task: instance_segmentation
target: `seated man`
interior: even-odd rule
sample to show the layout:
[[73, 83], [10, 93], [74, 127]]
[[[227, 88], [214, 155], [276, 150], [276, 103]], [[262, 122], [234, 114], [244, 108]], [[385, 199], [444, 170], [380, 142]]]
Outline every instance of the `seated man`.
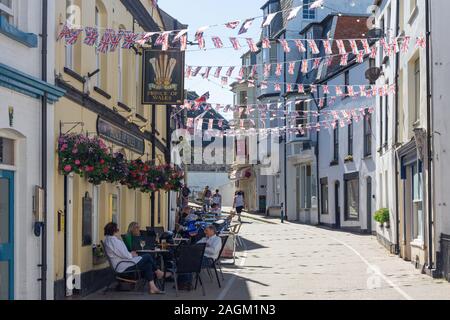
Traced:
[[220, 237], [216, 235], [217, 231], [215, 225], [210, 225], [205, 228], [205, 234], [206, 236], [197, 243], [206, 243], [206, 247], [203, 259], [202, 266], [206, 268], [211, 266], [213, 262], [219, 257], [220, 251], [222, 247], [222, 241]]
[[[152, 256], [148, 255], [138, 256], [136, 252], [134, 251], [130, 253], [127, 248], [124, 242], [120, 239], [120, 235], [118, 225], [112, 222], [106, 225], [104, 229], [105, 240], [104, 241], [106, 253], [111, 261], [112, 266], [117, 273], [122, 273], [137, 270], [143, 274], [149, 285], [149, 294], [159, 294], [164, 293], [158, 289], [154, 282], [155, 274], [158, 279], [164, 278], [164, 272], [158, 268]], [[166, 273], [166, 277], [170, 277], [173, 275], [170, 273]]]
[[218, 204], [214, 203], [213, 203], [211, 207], [211, 213], [216, 214], [214, 215], [219, 215], [221, 214], [221, 210]]

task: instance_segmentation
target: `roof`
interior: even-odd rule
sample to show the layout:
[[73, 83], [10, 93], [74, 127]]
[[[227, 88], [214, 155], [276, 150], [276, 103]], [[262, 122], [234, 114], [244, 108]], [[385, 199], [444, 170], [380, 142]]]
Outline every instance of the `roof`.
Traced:
[[145, 31], [150, 32], [156, 32], [161, 31], [160, 27], [159, 27], [141, 1], [129, 0], [121, 0], [122, 4], [124, 5], [134, 18], [137, 22]]
[[182, 23], [176, 19], [159, 7], [157, 7], [164, 25], [164, 29], [167, 30], [180, 30], [187, 29], [188, 25]]

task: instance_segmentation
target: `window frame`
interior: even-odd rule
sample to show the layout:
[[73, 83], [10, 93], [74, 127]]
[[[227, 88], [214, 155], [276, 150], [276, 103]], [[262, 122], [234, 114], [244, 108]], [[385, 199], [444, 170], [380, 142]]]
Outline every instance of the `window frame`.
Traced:
[[353, 156], [354, 150], [353, 146], [354, 142], [354, 123], [353, 119], [350, 119], [350, 123], [348, 125], [348, 156]]
[[336, 121], [336, 127], [334, 128], [333, 137], [333, 160], [337, 162], [338, 160], [339, 162], [339, 155], [340, 151], [339, 140], [339, 123], [340, 122]]
[[7, 16], [8, 20], [8, 23], [12, 25], [17, 25], [17, 1], [13, 0], [11, 0], [11, 3], [10, 8], [8, 5], [1, 3], [0, 4], [0, 12]]
[[324, 215], [328, 215], [329, 213], [329, 192], [328, 179], [323, 177], [320, 181], [320, 196], [321, 194], [320, 204], [321, 214]]
[[368, 157], [372, 155], [372, 114], [368, 113], [368, 109], [366, 109], [366, 114], [364, 118], [364, 157]]
[[313, 0], [303, 0], [302, 17], [305, 20], [315, 20], [317, 16], [317, 12], [315, 8], [314, 9], [310, 9], [309, 6], [315, 1]]

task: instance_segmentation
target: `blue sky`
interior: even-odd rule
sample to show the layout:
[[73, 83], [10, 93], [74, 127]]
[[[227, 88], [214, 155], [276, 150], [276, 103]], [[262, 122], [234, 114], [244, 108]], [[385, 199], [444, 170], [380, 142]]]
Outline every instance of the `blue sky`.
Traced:
[[[235, 20], [244, 20], [250, 17], [260, 16], [263, 12], [259, 9], [267, 0], [159, 0], [158, 4], [164, 10], [181, 22], [189, 25], [190, 32], [189, 39], [192, 40], [195, 32], [198, 28], [206, 25], [219, 24]], [[241, 61], [240, 56], [248, 50], [245, 41], [241, 40], [242, 49], [239, 52], [232, 49], [224, 49], [186, 52], [186, 65], [240, 65]], [[219, 81], [213, 77], [214, 68], [210, 76], [211, 80], [217, 82], [217, 84], [211, 83], [199, 76], [193, 79], [186, 81], [185, 87], [189, 90], [194, 90], [200, 95], [208, 91], [211, 93], [210, 101], [214, 103], [233, 103], [233, 96], [228, 87], [222, 88]], [[215, 27], [205, 31], [206, 47], [212, 48], [211, 36], [217, 36], [221, 37], [225, 47], [230, 45], [228, 37], [237, 36], [238, 28], [234, 30], [230, 30], [224, 27]], [[259, 39], [260, 29], [262, 19], [257, 19], [253, 24], [248, 33], [244, 35], [255, 39]], [[197, 50], [197, 47], [188, 46], [188, 50]]]

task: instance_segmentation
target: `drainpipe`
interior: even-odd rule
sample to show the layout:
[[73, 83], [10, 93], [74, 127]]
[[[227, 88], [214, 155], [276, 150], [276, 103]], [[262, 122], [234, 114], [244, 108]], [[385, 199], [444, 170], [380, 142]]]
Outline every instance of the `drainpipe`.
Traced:
[[[396, 155], [394, 155], [395, 171], [396, 169], [395, 189], [396, 209], [395, 207], [396, 231], [396, 242], [395, 253], [398, 254], [400, 253], [400, 238], [399, 229], [400, 225], [399, 210], [399, 198], [398, 191], [399, 193], [398, 170], [398, 159]], [[398, 86], [399, 82], [399, 61], [400, 53], [396, 53], [395, 72], [395, 85], [396, 89], [395, 102], [395, 116], [394, 123], [395, 127], [394, 134], [394, 145], [396, 145], [398, 141], [398, 124], [399, 94], [399, 90]], [[396, 0], [396, 36], [399, 36], [400, 28], [400, 10], [399, 12], [400, 4], [400, 0]]]
[[[156, 163], [156, 128], [155, 130], [156, 124], [156, 105], [152, 105], [152, 120], [151, 124], [152, 130], [152, 150], [151, 154], [155, 165]], [[153, 227], [155, 226], [155, 192], [151, 192], [151, 219], [150, 226]]]
[[433, 216], [432, 207], [433, 209], [432, 200], [432, 150], [431, 146], [432, 140], [432, 121], [431, 114], [432, 110], [431, 75], [431, 59], [430, 55], [431, 47], [430, 43], [431, 39], [430, 12], [430, 0], [425, 0], [425, 4], [426, 8], [425, 12], [426, 16], [426, 63], [427, 67], [426, 74], [427, 98], [427, 159], [428, 163], [427, 178], [427, 190], [428, 224], [428, 269], [433, 270]]
[[[41, 173], [42, 187], [44, 192], [43, 209], [42, 233], [41, 264], [40, 263], [41, 270], [41, 300], [47, 300], [47, 292], [46, 288], [47, 284], [47, 225], [46, 227], [47, 219], [47, 151], [47, 105], [48, 101], [46, 92], [45, 91], [41, 99], [42, 105], [41, 141], [42, 146], [41, 155]], [[42, 34], [41, 69], [42, 81], [47, 82], [47, 50], [48, 44], [47, 40], [48, 36], [48, 0], [42, 0]]]
[[[287, 105], [287, 101], [286, 92], [287, 88], [286, 81], [286, 67], [283, 68], [284, 76], [284, 94], [285, 92], [284, 101], [284, 107], [286, 112], [284, 116], [285, 120], [284, 141], [284, 196], [284, 214], [282, 211], [281, 216], [281, 222], [283, 223], [288, 220], [287, 205], [287, 157], [288, 135], [288, 129], [287, 131], [288, 126], [287, 113], [288, 115]], [[286, 66], [286, 62], [287, 58], [286, 52], [284, 52], [284, 66]], [[285, 32], [284, 37], [286, 40], [286, 34]]]

